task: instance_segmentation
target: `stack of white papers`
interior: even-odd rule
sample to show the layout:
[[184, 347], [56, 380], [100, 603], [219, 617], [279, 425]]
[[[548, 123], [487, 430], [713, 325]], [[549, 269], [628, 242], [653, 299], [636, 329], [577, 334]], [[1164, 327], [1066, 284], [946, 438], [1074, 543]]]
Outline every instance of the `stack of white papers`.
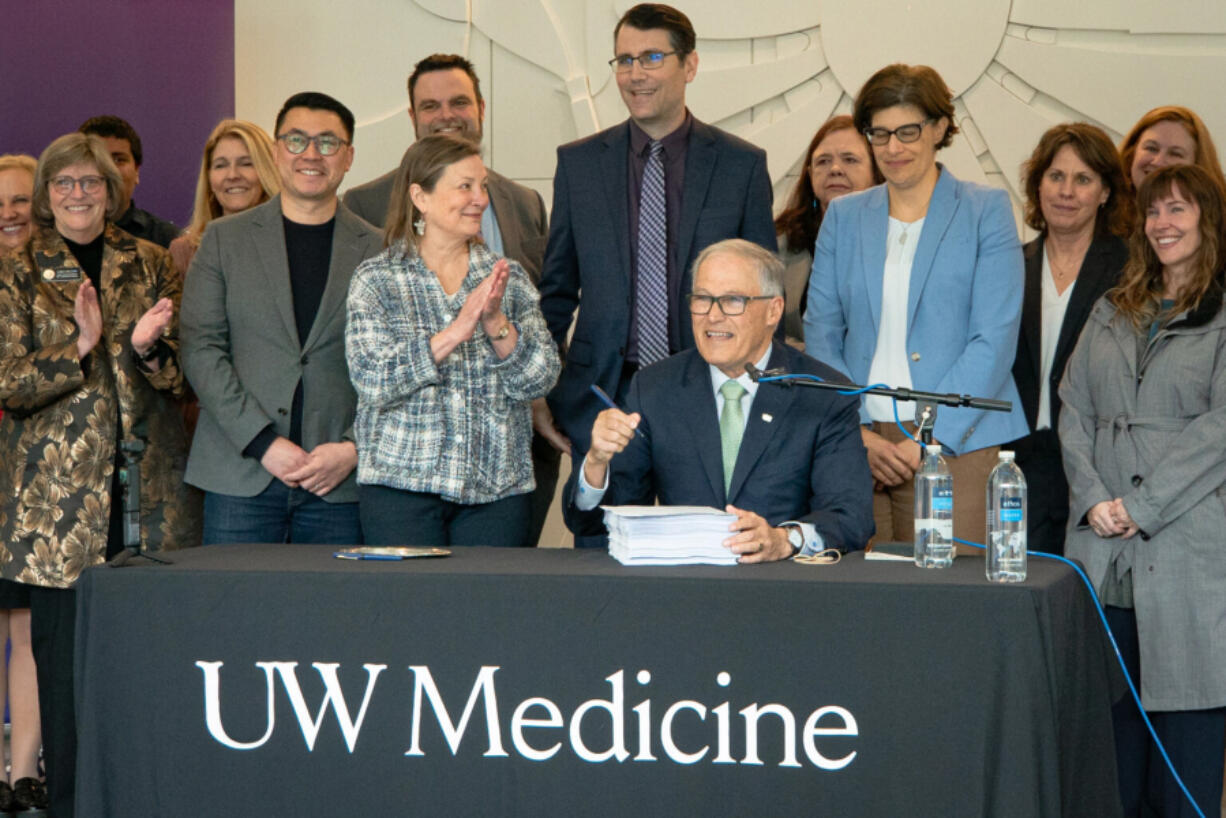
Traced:
[[729, 527], [736, 520], [736, 516], [711, 507], [685, 506], [604, 506], [605, 521], [609, 534], [609, 553], [624, 565], [670, 565], [693, 564], [735, 565], [737, 556], [721, 543], [732, 534]]

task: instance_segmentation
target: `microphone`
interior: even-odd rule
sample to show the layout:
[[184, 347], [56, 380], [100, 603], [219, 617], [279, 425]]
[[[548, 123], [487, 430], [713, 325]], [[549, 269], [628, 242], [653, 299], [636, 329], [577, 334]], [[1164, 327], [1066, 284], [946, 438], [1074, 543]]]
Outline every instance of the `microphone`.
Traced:
[[[779, 376], [788, 374], [785, 369], [779, 368], [764, 370], [759, 369], [751, 362], [746, 362], [745, 369], [751, 380], [757, 384], [762, 378]], [[786, 387], [792, 387], [793, 381], [789, 380], [778, 381], [777, 384]]]

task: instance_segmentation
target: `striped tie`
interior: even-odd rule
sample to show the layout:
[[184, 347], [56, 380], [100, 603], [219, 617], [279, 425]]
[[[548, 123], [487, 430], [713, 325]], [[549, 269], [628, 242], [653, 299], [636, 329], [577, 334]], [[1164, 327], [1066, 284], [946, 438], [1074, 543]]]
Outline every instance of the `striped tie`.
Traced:
[[725, 489], [726, 493], [730, 490], [732, 477], [744, 430], [744, 417], [740, 400], [748, 392], [738, 381], [730, 379], [721, 386], [720, 393], [724, 399], [724, 406], [720, 416], [720, 430]]
[[665, 358], [669, 355], [668, 336], [667, 252], [667, 214], [661, 141], [652, 140], [650, 144], [650, 153], [645, 166], [641, 185], [638, 239], [636, 298], [639, 362], [640, 366], [646, 366]]

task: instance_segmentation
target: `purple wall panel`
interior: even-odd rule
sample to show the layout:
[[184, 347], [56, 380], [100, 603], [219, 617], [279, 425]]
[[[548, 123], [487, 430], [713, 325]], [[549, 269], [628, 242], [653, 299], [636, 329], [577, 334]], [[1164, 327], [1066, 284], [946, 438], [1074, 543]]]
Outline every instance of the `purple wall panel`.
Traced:
[[141, 136], [144, 152], [141, 181], [133, 196], [140, 206], [183, 227], [189, 218], [202, 145], [217, 121], [234, 114], [234, 3], [230, 0], [39, 0], [6, 5], [3, 15], [6, 33], [0, 70], [0, 153], [21, 151], [37, 156], [48, 142], [96, 114], [114, 114], [129, 120]]

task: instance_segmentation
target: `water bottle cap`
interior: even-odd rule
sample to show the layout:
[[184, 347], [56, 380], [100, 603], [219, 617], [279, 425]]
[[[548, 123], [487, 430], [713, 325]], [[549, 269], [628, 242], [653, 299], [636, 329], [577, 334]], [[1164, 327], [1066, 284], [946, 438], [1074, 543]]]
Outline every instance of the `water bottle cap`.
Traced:
[[942, 446], [938, 443], [925, 444], [925, 450], [928, 455], [939, 455], [942, 451]]
[[1008, 450], [999, 450], [999, 459], [1002, 461], [1011, 461], [1015, 459], [1015, 452]]

